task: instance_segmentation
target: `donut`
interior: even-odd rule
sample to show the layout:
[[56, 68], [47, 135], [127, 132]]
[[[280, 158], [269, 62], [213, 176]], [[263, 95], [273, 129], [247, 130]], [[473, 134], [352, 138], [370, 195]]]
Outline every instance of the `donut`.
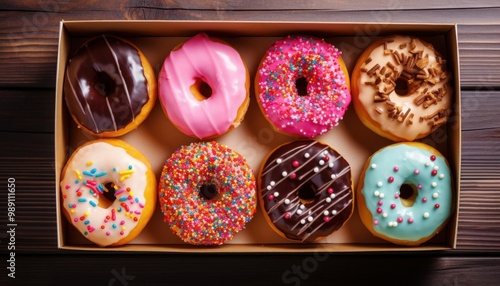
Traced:
[[427, 241], [440, 231], [445, 225], [452, 211], [453, 201], [451, 175], [447, 161], [439, 151], [423, 143], [415, 142], [393, 144], [381, 149], [371, 156], [367, 161], [362, 172], [357, 190], [357, 205], [362, 222], [372, 234], [398, 245], [417, 246]]
[[337, 48], [321, 39], [309, 36], [290, 35], [285, 38], [277, 41], [267, 50], [259, 65], [255, 80], [255, 93], [261, 110], [276, 131], [296, 137], [312, 138], [325, 133], [339, 124], [351, 100], [349, 88], [349, 74], [342, 58], [341, 53]]
[[248, 108], [249, 102], [249, 75], [246, 65], [237, 51], [227, 43], [215, 38], [210, 37], [204, 33], [199, 33], [178, 46], [168, 55], [163, 64], [159, 77], [159, 95], [164, 112], [173, 124], [186, 135], [201, 139], [209, 139], [221, 136], [240, 125]]
[[152, 171], [148, 159], [132, 146], [119, 139], [98, 139], [86, 143], [73, 152], [62, 171], [60, 186], [62, 198], [62, 209], [65, 216], [72, 225], [89, 240], [102, 247], [123, 245], [133, 240], [143, 229], [150, 219], [156, 206], [156, 177]]
[[304, 242], [314, 242], [322, 239], [339, 229], [346, 223], [353, 213], [354, 193], [352, 186], [350, 165], [340, 154], [326, 144], [313, 140], [307, 139], [294, 141], [281, 145], [269, 153], [261, 166], [258, 178], [259, 194], [259, 202], [265, 217], [272, 229], [282, 236], [290, 240]]
[[164, 215], [164, 219], [169, 225], [173, 233], [187, 243], [194, 245], [220, 245], [232, 239], [234, 235], [243, 229], [252, 218], [256, 210], [257, 203], [255, 178], [251, 169], [246, 162], [245, 158], [224, 145], [212, 141], [195, 143], [178, 148], [166, 162], [162, 170], [159, 186], [159, 197], [161, 209]]
[[142, 52], [133, 44], [123, 39], [109, 35], [100, 35], [89, 40], [83, 44], [69, 61], [67, 65], [64, 82], [64, 98], [70, 114], [79, 127], [90, 134], [101, 137], [115, 137], [123, 135], [137, 128], [149, 115], [156, 101], [156, 80], [152, 66]]
[[395, 35], [390, 37], [379, 39], [370, 44], [359, 57], [353, 71], [351, 83], [354, 107], [357, 114], [363, 124], [381, 136], [397, 142], [406, 141], [412, 141], [426, 136], [445, 123], [450, 115], [451, 96], [452, 92], [451, 84], [451, 74], [446, 71], [446, 60], [434, 49], [432, 45], [416, 37]]

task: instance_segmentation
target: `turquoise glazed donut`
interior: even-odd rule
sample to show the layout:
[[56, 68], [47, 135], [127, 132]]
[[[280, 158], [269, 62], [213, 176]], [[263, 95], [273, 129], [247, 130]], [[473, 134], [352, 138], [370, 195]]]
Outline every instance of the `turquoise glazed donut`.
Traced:
[[358, 210], [363, 223], [373, 235], [397, 244], [414, 246], [419, 245], [430, 239], [444, 227], [451, 213], [453, 204], [452, 184], [450, 171], [447, 161], [439, 151], [423, 143], [410, 142], [391, 145], [381, 149], [370, 157], [366, 163], [362, 172], [357, 191], [358, 195]]

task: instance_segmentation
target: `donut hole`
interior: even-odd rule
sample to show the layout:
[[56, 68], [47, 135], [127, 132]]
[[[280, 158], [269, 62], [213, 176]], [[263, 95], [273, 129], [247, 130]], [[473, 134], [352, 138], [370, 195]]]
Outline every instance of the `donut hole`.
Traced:
[[316, 194], [316, 187], [312, 184], [305, 184], [299, 189], [298, 193], [299, 201], [300, 199], [301, 203], [305, 205], [313, 202]]
[[109, 183], [104, 183], [103, 185], [105, 189], [102, 194], [99, 197], [98, 205], [103, 208], [107, 208], [112, 205], [116, 198], [115, 195], [116, 188], [115, 190], [115, 184], [112, 182], [107, 182]]
[[308, 94], [307, 91], [308, 83], [306, 79], [307, 78], [301, 77], [296, 80], [295, 84], [298, 96], [305, 96]]
[[198, 101], [202, 101], [207, 99], [211, 97], [213, 92], [211, 86], [202, 79], [200, 78], [195, 78], [195, 83], [191, 86], [190, 90], [193, 95]]
[[408, 96], [409, 87], [408, 86], [408, 81], [405, 79], [401, 77], [399, 77], [395, 82], [396, 86], [395, 87], [395, 91], [398, 96]]
[[205, 183], [207, 184], [202, 184], [199, 188], [199, 193], [200, 197], [206, 200], [211, 200], [217, 197], [219, 194], [218, 190], [216, 185], [211, 183]]
[[97, 92], [103, 96], [107, 97], [113, 93], [116, 87], [115, 81], [105, 72], [98, 72], [97, 71], [96, 76], [94, 83], [94, 87]]
[[400, 199], [402, 204], [406, 207], [412, 207], [415, 202], [417, 194], [417, 188], [414, 183], [408, 182], [406, 182], [401, 185], [399, 192], [399, 197]]

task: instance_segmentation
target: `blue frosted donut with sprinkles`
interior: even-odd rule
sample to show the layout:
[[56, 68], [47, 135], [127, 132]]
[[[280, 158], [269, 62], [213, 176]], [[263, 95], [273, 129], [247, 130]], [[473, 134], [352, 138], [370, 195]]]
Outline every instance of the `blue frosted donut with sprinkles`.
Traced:
[[417, 246], [429, 240], [444, 228], [452, 212], [453, 206], [453, 199], [451, 172], [447, 161], [439, 151], [428, 145], [416, 142], [409, 142], [390, 145], [379, 150], [368, 159], [361, 174], [357, 190], [357, 205], [362, 222], [373, 235], [399, 245]]

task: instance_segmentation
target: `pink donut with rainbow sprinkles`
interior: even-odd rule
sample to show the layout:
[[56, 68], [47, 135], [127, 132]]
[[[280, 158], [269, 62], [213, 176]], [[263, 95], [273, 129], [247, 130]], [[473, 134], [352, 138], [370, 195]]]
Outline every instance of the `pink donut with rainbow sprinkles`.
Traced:
[[260, 63], [255, 80], [255, 93], [261, 109], [265, 116], [277, 131], [296, 137], [312, 138], [324, 134], [339, 124], [351, 100], [348, 72], [344, 62], [341, 57], [341, 53], [337, 48], [321, 39], [309, 36], [292, 36], [277, 41], [268, 49]]

